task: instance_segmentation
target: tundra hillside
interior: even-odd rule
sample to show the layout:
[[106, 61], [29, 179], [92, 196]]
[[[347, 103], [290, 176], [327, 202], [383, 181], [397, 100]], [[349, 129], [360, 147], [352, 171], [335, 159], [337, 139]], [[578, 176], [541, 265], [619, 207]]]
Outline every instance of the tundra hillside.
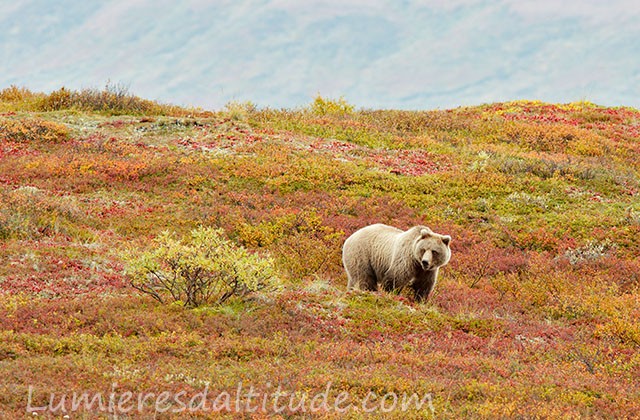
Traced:
[[[530, 418], [635, 417], [640, 411], [640, 111], [628, 108], [605, 108], [589, 103], [552, 104], [522, 101], [426, 112], [358, 110], [344, 101], [319, 98], [300, 110], [257, 109], [250, 104], [230, 104], [221, 112], [183, 109], [140, 99], [117, 88], [77, 92], [64, 89], [46, 95], [13, 86], [0, 92], [0, 378], [0, 418], [26, 417], [30, 388], [33, 406], [47, 406], [50, 395], [77, 392], [183, 392], [192, 396], [207, 386], [210, 393], [234, 392], [239, 382], [265, 393], [280, 385], [283, 392], [312, 395], [329, 390], [332, 397], [346, 391], [353, 402], [366, 397], [408, 393], [431, 396], [431, 407], [367, 413], [356, 403], [347, 413], [282, 410], [281, 416], [412, 418], [511, 417]], [[160, 302], [130, 286], [124, 252], [148, 249], [164, 231], [181, 237], [201, 226], [221, 229], [227, 240], [254, 255], [271, 259], [282, 287], [195, 308]], [[416, 303], [403, 294], [347, 292], [340, 254], [344, 239], [362, 226], [379, 222], [405, 229], [419, 223], [452, 237], [452, 258], [428, 302]], [[270, 414], [259, 410], [241, 414], [258, 419]], [[168, 412], [162, 416], [218, 415]], [[153, 418], [153, 405], [142, 414]]]

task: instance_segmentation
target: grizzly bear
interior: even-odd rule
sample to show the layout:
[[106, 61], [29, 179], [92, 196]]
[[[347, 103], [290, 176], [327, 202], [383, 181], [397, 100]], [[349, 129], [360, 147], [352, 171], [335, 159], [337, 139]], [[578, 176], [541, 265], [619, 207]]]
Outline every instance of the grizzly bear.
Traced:
[[400, 290], [406, 287], [412, 287], [416, 300], [422, 301], [428, 297], [436, 282], [439, 268], [447, 264], [451, 255], [449, 244], [452, 237], [435, 233], [426, 226], [415, 226], [405, 231], [382, 224], [375, 224], [360, 229], [347, 238], [343, 246], [343, 263], [348, 279], [348, 289], [375, 290], [380, 286], [387, 291]]

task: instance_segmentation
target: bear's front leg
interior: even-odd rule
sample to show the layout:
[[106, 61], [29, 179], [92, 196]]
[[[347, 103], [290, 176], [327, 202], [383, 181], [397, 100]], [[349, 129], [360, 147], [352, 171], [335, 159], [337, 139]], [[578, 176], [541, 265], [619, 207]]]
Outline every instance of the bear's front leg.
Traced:
[[429, 296], [435, 285], [438, 273], [438, 269], [426, 271], [419, 276], [414, 281], [411, 286], [414, 291], [414, 294], [416, 301], [425, 301]]
[[[403, 279], [402, 273], [398, 273], [394, 271], [393, 267], [383, 274], [380, 280], [381, 285], [383, 290], [387, 292], [396, 292], [401, 290], [407, 285], [408, 281]], [[400, 278], [402, 280], [397, 280]]]
[[396, 283], [394, 279], [385, 278], [381, 283], [382, 287], [385, 292], [392, 292], [396, 291], [400, 289]]

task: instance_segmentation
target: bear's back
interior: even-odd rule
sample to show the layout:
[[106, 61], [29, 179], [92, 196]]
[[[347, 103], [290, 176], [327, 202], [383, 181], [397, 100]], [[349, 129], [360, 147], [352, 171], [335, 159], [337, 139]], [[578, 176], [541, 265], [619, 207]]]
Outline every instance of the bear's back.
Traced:
[[403, 231], [397, 228], [379, 223], [364, 227], [353, 233], [347, 240], [362, 242], [363, 241], [370, 244], [383, 244], [387, 246], [391, 245], [391, 244], [399, 234], [403, 233]]
[[350, 236], [345, 242], [343, 250], [343, 255], [348, 259], [355, 258], [362, 262], [366, 261], [374, 271], [377, 277], [381, 278], [383, 274], [389, 267], [397, 237], [404, 232], [397, 228], [382, 224], [373, 224], [360, 229]]

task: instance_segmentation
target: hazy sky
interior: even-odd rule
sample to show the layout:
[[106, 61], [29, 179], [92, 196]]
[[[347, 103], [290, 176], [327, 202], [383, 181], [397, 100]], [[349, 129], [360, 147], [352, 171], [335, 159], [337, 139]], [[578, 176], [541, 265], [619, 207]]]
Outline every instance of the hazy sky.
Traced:
[[585, 100], [608, 106], [625, 105], [640, 108], [640, 3], [636, 0], [424, 0], [369, 1], [365, 0], [272, 0], [254, 1], [232, 0], [59, 0], [0, 1], [0, 89], [13, 84], [47, 92], [63, 86], [71, 88], [103, 87], [107, 81], [127, 85], [134, 94], [164, 102], [216, 109], [231, 101], [252, 101], [260, 106], [295, 107], [308, 104], [317, 93], [330, 97], [342, 96], [360, 108], [434, 109], [517, 99], [537, 99], [553, 102]]

